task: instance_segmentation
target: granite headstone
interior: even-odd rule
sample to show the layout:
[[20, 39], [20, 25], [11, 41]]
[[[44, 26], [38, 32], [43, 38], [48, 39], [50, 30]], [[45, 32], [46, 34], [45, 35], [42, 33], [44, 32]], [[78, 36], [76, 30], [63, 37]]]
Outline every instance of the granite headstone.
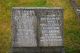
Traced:
[[13, 47], [50, 47], [59, 46], [63, 46], [63, 9], [61, 8], [53, 8], [41, 7], [43, 8], [39, 7], [35, 7], [31, 8], [32, 7], [27, 8], [21, 7], [13, 7], [12, 14], [12, 25], [13, 39]]

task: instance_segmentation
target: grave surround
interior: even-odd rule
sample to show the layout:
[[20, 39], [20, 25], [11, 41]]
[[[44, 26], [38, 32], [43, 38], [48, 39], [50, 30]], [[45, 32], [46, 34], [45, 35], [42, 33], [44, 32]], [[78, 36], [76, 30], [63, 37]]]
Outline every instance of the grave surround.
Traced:
[[[60, 47], [58, 48], [60, 52], [62, 49], [63, 51], [63, 44], [64, 46], [63, 41], [63, 9], [60, 7], [13, 7], [12, 10], [12, 30], [13, 34], [12, 32], [13, 37], [12, 37], [13, 39], [12, 44], [13, 42], [12, 47], [15, 48], [28, 48], [26, 49], [31, 48], [41, 48], [41, 47], [43, 48], [48, 47], [46, 48], [51, 47], [51, 48], [56, 47]], [[38, 51], [40, 50], [42, 49], [38, 49]], [[16, 50], [14, 49], [13, 49], [14, 51]], [[60, 49], [61, 47], [61, 50]]]

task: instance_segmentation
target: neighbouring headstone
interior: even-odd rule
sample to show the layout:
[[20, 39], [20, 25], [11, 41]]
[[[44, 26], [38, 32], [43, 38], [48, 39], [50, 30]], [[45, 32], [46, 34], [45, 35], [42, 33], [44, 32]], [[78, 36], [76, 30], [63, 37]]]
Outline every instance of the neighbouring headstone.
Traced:
[[[28, 8], [24, 7], [13, 7], [12, 14], [12, 25], [13, 39], [13, 48], [17, 48], [16, 50], [14, 51], [17, 51], [18, 50], [18, 52], [20, 51], [23, 53], [26, 53], [27, 50], [28, 52], [32, 53], [29, 51], [32, 50], [34, 51], [34, 47], [36, 49], [38, 53], [41, 53], [39, 52], [44, 50], [45, 49], [41, 50], [40, 48], [42, 47], [43, 48], [47, 47], [47, 48], [49, 51], [48, 47], [60, 47], [64, 48], [63, 47], [63, 9], [58, 7], [56, 8], [41, 7], [32, 7], [34, 8], [30, 7], [29, 8], [27, 7]], [[24, 50], [21, 51], [22, 50], [19, 50], [18, 49], [19, 48], [23, 48]], [[62, 52], [60, 49], [58, 50], [58, 48], [56, 50], [61, 51]], [[28, 48], [32, 48], [30, 50]], [[26, 49], [24, 49], [25, 47]], [[49, 48], [51, 49], [53, 48]]]

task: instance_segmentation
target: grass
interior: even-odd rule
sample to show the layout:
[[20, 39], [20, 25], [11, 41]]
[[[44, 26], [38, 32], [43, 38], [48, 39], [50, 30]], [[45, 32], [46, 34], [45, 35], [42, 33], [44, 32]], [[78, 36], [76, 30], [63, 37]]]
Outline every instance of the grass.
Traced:
[[77, 17], [73, 9], [72, 8], [70, 1], [71, 0], [56, 0], [58, 1], [53, 0], [53, 3], [51, 0], [52, 5], [55, 6], [60, 6], [64, 8], [64, 39], [65, 49], [66, 53], [80, 53], [80, 47], [79, 49], [80, 45], [80, 40], [79, 42], [80, 38], [80, 26], [79, 28], [80, 25], [78, 24]]
[[45, 6], [46, 6], [46, 0], [41, 1], [43, 0], [35, 0], [37, 1], [33, 0], [0, 0], [0, 13], [1, 11], [0, 16], [0, 53], [8, 53], [11, 46], [11, 11], [12, 7], [18, 6], [21, 7], [21, 6], [24, 7], [30, 6], [28, 7], [32, 6], [37, 7], [38, 6], [42, 6], [40, 7]]
[[[80, 38], [80, 26], [79, 28], [80, 25], [78, 24], [77, 17], [73, 9], [72, 8], [71, 3], [70, 5], [70, 0], [0, 0], [0, 53], [8, 53], [9, 49], [11, 45], [11, 8], [14, 6], [20, 6], [18, 7], [25, 6], [23, 7], [31, 6], [38, 7], [36, 6], [44, 7], [42, 6], [54, 7], [55, 6], [60, 7], [60, 6], [64, 8], [64, 39], [65, 49], [66, 53], [80, 53], [80, 40], [79, 42]], [[80, 0], [78, 0], [78, 4], [80, 5]]]
[[79, 7], [80, 5], [80, 0], [76, 0], [78, 5]]

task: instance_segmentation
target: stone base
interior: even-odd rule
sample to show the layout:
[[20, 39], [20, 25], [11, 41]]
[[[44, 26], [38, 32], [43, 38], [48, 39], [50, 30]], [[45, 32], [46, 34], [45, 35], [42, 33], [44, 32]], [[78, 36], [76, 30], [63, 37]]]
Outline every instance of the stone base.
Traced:
[[64, 49], [61, 47], [16, 47], [12, 49], [12, 53], [64, 53]]

